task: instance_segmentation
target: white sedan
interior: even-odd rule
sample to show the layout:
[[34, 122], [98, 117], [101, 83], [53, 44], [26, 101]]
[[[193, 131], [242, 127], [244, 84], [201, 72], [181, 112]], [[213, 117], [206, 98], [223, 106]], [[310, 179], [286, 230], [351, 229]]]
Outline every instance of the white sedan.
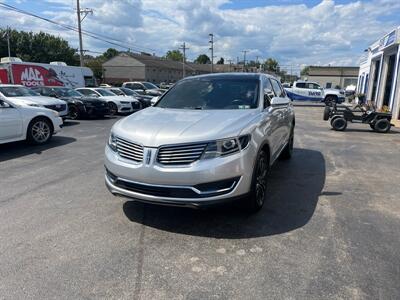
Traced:
[[8, 100], [13, 103], [24, 106], [38, 106], [47, 108], [58, 112], [60, 117], [65, 118], [68, 116], [68, 106], [66, 102], [62, 100], [49, 97], [43, 96], [36, 92], [24, 86], [20, 85], [0, 84], [0, 98]]
[[96, 97], [100, 100], [104, 101], [108, 103], [109, 110], [111, 115], [118, 113], [130, 113], [134, 111], [132, 102], [138, 103], [138, 101], [133, 99], [129, 99], [123, 96], [118, 96], [110, 91], [104, 88], [77, 88], [76, 90], [86, 96], [91, 97]]
[[22, 140], [26, 140], [33, 144], [43, 144], [47, 142], [51, 139], [52, 135], [61, 130], [60, 126], [63, 122], [56, 111], [41, 107], [17, 104], [5, 99], [0, 99], [0, 144]]

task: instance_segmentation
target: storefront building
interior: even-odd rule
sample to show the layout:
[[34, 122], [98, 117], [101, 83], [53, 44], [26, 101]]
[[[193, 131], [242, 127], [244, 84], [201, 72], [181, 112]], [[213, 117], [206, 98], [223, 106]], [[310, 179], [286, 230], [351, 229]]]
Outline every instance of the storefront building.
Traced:
[[393, 115], [393, 119], [395, 123], [400, 124], [400, 69], [399, 65], [400, 51], [400, 26], [390, 32], [370, 46], [360, 61], [360, 68], [357, 87], [357, 92], [365, 95], [366, 100], [374, 101], [376, 105], [379, 109], [387, 109], [391, 111]]

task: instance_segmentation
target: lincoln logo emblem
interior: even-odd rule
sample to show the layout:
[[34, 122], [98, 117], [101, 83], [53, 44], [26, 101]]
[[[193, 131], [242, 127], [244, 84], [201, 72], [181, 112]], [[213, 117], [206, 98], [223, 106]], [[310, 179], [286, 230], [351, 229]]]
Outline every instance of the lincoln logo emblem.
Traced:
[[151, 150], [149, 149], [146, 154], [146, 164], [148, 165], [150, 163], [151, 157]]

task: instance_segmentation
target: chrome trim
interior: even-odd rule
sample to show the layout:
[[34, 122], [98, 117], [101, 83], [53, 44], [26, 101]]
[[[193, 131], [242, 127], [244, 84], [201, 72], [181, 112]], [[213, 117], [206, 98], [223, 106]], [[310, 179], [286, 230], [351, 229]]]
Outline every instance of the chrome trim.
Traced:
[[207, 195], [216, 193], [220, 193], [232, 191], [237, 184], [240, 180], [234, 180], [231, 186], [227, 188], [211, 191], [209, 191], [203, 192], [197, 189], [192, 186], [176, 185], [168, 185], [150, 184], [134, 181], [126, 179], [116, 176], [116, 179], [113, 179], [106, 173], [107, 178], [113, 183], [114, 183], [119, 180], [124, 181], [130, 183], [142, 185], [150, 187], [168, 188], [187, 189], [191, 190], [198, 194], [199, 195]]

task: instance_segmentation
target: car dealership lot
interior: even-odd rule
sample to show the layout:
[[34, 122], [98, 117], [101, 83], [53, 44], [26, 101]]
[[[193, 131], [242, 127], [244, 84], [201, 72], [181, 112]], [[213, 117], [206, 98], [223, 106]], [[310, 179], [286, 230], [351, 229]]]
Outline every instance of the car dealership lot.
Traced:
[[61, 298], [188, 299], [347, 298], [400, 299], [399, 281], [400, 241], [400, 195], [400, 133], [397, 129], [388, 134], [378, 134], [361, 125], [350, 124], [346, 132], [336, 132], [330, 129], [330, 123], [322, 121], [322, 107], [296, 106], [295, 151], [292, 160], [278, 163], [270, 175], [268, 203], [257, 215], [248, 215], [231, 206], [204, 211], [137, 204], [113, 196], [105, 189], [103, 175], [103, 150], [110, 128], [117, 118], [68, 122], [61, 132], [48, 145], [32, 147], [19, 143], [0, 146], [0, 298]]

